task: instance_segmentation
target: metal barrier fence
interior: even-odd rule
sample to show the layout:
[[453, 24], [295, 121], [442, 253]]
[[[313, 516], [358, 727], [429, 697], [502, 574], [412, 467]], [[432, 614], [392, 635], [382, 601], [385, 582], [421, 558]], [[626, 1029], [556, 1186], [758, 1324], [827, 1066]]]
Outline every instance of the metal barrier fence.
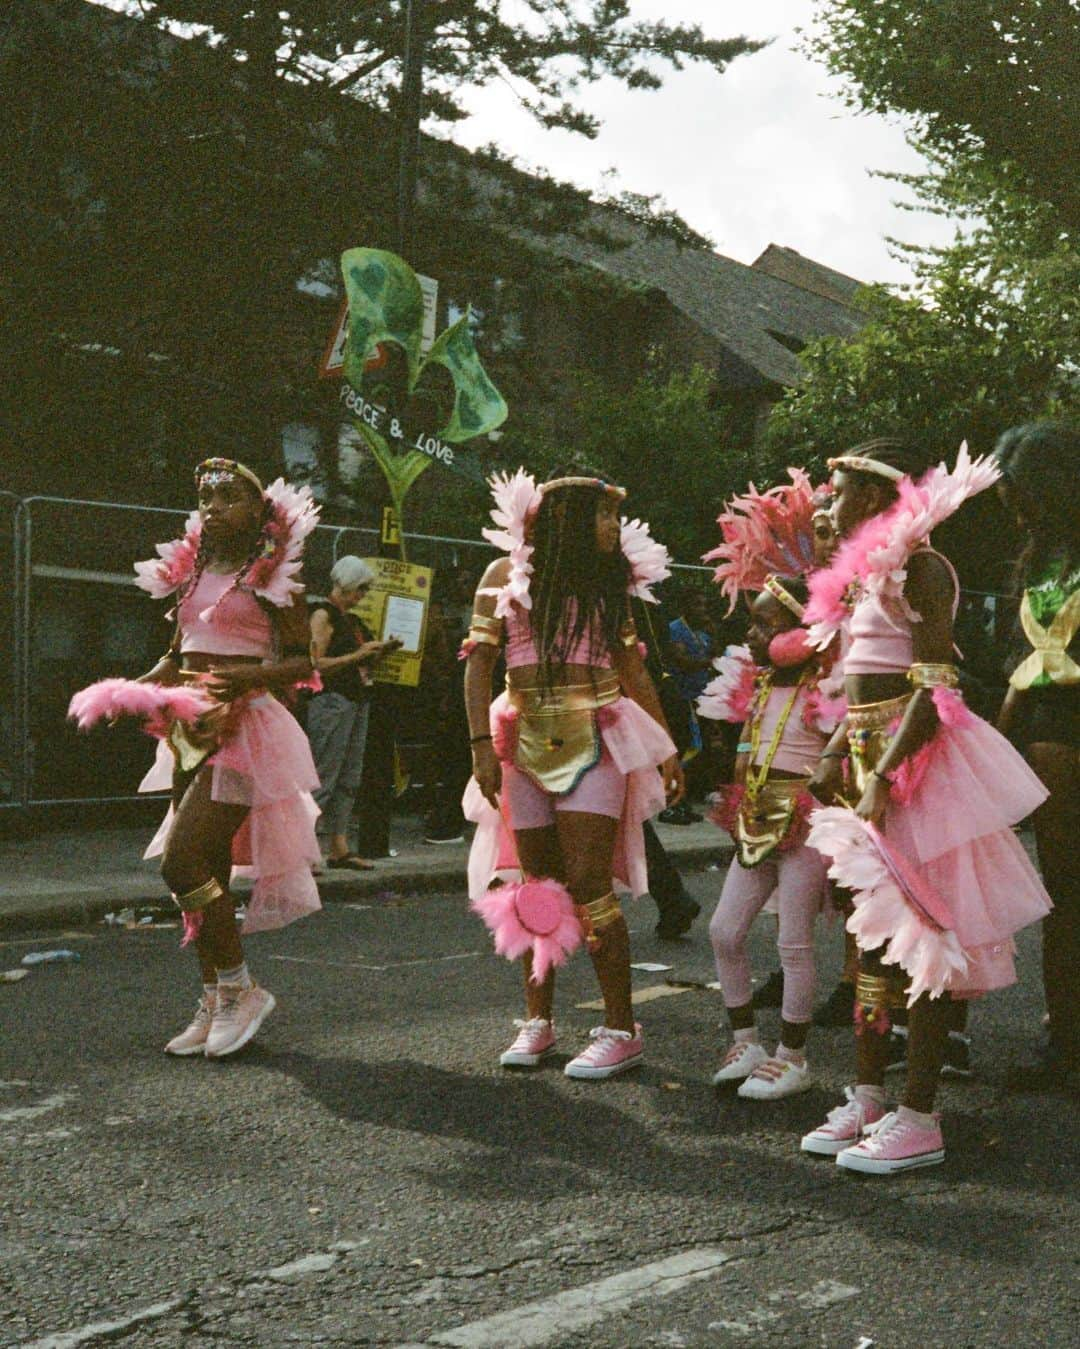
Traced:
[[[76, 803], [101, 804], [134, 800], [135, 787], [149, 764], [148, 739], [130, 723], [82, 737], [65, 718], [71, 692], [107, 674], [133, 677], [152, 667], [170, 637], [160, 606], [150, 604], [133, 582], [132, 561], [153, 555], [156, 543], [180, 534], [187, 511], [47, 496], [22, 497], [0, 492], [0, 810]], [[355, 526], [319, 526], [309, 541], [304, 570], [311, 590], [327, 585], [332, 563], [343, 554], [373, 555], [379, 546], [376, 531]], [[433, 567], [436, 572], [467, 570], [477, 576], [494, 552], [484, 541], [408, 533], [409, 561]], [[978, 607], [980, 627], [993, 629], [997, 596], [964, 596]], [[705, 584], [711, 572], [702, 566], [676, 565], [677, 578], [685, 584]]]

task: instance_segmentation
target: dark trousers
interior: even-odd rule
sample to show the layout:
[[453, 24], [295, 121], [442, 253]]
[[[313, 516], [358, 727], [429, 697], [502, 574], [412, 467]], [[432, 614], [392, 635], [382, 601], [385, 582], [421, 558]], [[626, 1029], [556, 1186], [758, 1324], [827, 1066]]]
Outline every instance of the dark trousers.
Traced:
[[683, 899], [690, 898], [680, 875], [657, 836], [651, 821], [646, 821], [643, 827], [648, 875], [649, 893], [655, 902], [661, 918]]
[[357, 799], [357, 851], [360, 856], [375, 858], [384, 856], [389, 852], [391, 815], [393, 805], [395, 733], [400, 701], [398, 689], [394, 686], [374, 684], [372, 688], [369, 720], [363, 765], [363, 774]]

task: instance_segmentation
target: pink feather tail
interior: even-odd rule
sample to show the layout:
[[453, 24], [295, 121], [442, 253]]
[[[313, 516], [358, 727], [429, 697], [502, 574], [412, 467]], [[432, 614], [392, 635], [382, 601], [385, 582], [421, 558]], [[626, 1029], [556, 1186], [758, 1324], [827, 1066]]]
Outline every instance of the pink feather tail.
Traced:
[[470, 906], [482, 919], [493, 935], [495, 952], [514, 961], [532, 951], [531, 983], [539, 984], [545, 980], [552, 969], [562, 966], [582, 942], [583, 932], [567, 887], [552, 878], [526, 879], [520, 882], [507, 884], [490, 890]]
[[98, 681], [73, 695], [69, 705], [68, 716], [76, 722], [80, 730], [87, 730], [102, 720], [111, 721], [127, 715], [140, 720], [149, 734], [164, 736], [171, 721], [192, 722], [217, 705], [211, 695], [201, 689], [187, 686], [168, 686], [119, 678], [111, 678]]
[[182, 949], [196, 942], [201, 932], [204, 916], [204, 910], [184, 911], [182, 915], [182, 939], [180, 945]]

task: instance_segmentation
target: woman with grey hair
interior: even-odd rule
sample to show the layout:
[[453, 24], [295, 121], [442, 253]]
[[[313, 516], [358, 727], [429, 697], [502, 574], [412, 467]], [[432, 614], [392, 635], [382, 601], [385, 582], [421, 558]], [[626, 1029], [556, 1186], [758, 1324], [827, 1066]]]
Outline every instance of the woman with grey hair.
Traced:
[[371, 567], [359, 557], [348, 555], [337, 560], [330, 573], [331, 589], [327, 600], [312, 605], [309, 612], [312, 665], [321, 672], [324, 687], [311, 698], [306, 726], [321, 787], [313, 795], [323, 815], [323, 831], [328, 837], [328, 866], [356, 871], [372, 869], [373, 864], [351, 852], [346, 834], [362, 775], [370, 705], [369, 669], [383, 654], [400, 646], [398, 639], [377, 642], [352, 610], [369, 588], [375, 576]]

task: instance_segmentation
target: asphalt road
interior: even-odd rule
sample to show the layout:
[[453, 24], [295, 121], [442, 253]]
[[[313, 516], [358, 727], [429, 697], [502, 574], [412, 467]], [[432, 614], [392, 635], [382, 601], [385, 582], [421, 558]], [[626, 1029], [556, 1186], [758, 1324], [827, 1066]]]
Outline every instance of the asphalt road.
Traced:
[[[1023, 942], [1023, 985], [986, 1001], [972, 1016], [977, 1078], [943, 1087], [949, 1155], [945, 1166], [890, 1180], [855, 1176], [797, 1151], [799, 1135], [837, 1102], [852, 1065], [848, 1032], [817, 1032], [811, 1044], [815, 1089], [776, 1106], [721, 1097], [707, 1084], [720, 1047], [720, 995], [698, 987], [643, 1003], [648, 1065], [610, 1083], [570, 1082], [559, 1069], [600, 1015], [577, 1005], [598, 995], [583, 957], [561, 981], [560, 1059], [534, 1074], [508, 1073], [496, 1065], [517, 1011], [517, 972], [488, 953], [485, 934], [457, 895], [365, 900], [250, 941], [249, 962], [280, 1003], [256, 1045], [229, 1062], [169, 1061], [160, 1047], [188, 1018], [195, 979], [192, 956], [176, 951], [176, 930], [93, 930], [0, 944], [0, 969], [14, 967], [24, 952], [64, 944], [79, 950], [83, 960], [0, 988], [0, 1344], [61, 1348], [121, 1340], [129, 1346], [217, 1345], [712, 1346], [1041, 1346], [1078, 1344], [1075, 1270], [1077, 1213], [1073, 1107], [1060, 1098], [1009, 1097], [1000, 1086], [1006, 1064], [1022, 1052], [1039, 1018], [1032, 933]], [[630, 912], [637, 959], [673, 964], [678, 977], [712, 979], [703, 919], [681, 944], [656, 942], [648, 903]], [[822, 930], [823, 986], [830, 986], [838, 964], [838, 933]], [[770, 931], [765, 921], [755, 930], [755, 968], [768, 968]], [[722, 879], [715, 871], [691, 878], [696, 892], [711, 903]], [[666, 987], [662, 972], [634, 974], [637, 988]]]

